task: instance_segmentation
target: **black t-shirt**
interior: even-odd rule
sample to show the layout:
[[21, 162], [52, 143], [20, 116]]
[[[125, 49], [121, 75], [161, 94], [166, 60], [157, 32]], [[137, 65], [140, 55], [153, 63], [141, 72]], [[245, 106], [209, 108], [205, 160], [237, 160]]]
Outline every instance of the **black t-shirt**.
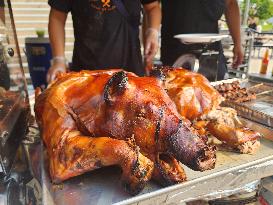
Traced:
[[[118, 67], [142, 75], [144, 71], [142, 64], [142, 59], [140, 49], [140, 45], [136, 29], [132, 29], [132, 25], [127, 20], [117, 9], [112, 0], [83, 0], [79, 1], [69, 0], [49, 0], [49, 5], [55, 9], [66, 13], [71, 12], [72, 14], [75, 39], [72, 68], [74, 70], [91, 69], [101, 69]], [[157, 0], [125, 0], [124, 5], [130, 16], [135, 21], [140, 21], [141, 3], [144, 4], [150, 3]]]
[[4, 1], [5, 0], [0, 0], [0, 7], [4, 7], [5, 6]]
[[162, 4], [162, 29], [161, 31], [162, 35], [161, 56], [163, 63], [168, 64], [172, 64], [178, 57], [184, 53], [188, 52], [191, 46], [181, 44], [181, 42], [172, 36], [179, 34], [196, 33], [218, 33], [218, 21], [224, 12], [225, 8], [225, 0], [161, 0]]

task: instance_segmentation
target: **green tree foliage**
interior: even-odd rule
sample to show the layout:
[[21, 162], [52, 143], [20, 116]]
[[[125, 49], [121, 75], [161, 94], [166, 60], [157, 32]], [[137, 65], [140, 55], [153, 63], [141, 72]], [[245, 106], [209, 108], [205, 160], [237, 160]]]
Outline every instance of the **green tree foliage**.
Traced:
[[[261, 20], [265, 20], [268, 19], [273, 16], [273, 0], [250, 0], [250, 7], [249, 16], [253, 17], [257, 17]], [[243, 0], [242, 4], [241, 2], [241, 7], [243, 10], [243, 11], [245, 10], [246, 0]]]

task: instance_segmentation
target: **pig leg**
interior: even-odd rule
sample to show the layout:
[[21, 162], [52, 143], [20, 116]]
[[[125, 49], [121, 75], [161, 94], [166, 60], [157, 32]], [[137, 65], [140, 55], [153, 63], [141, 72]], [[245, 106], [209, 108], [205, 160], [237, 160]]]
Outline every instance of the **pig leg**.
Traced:
[[139, 193], [144, 187], [146, 183], [151, 177], [153, 169], [153, 163], [132, 147], [127, 142], [106, 137], [92, 138], [78, 135], [79, 132], [70, 132], [64, 139], [61, 146], [49, 153], [50, 163], [50, 172], [53, 182], [57, 183], [80, 174], [106, 166], [114, 165], [118, 165], [123, 169], [122, 182], [127, 192], [133, 195]]
[[234, 128], [227, 125], [214, 122], [209, 122], [207, 126], [208, 131], [219, 140], [226, 144], [228, 146], [237, 150], [241, 153], [248, 154], [252, 154], [256, 152], [259, 148], [260, 146], [260, 142], [259, 140], [261, 137], [260, 133], [257, 132], [245, 127], [241, 128]]

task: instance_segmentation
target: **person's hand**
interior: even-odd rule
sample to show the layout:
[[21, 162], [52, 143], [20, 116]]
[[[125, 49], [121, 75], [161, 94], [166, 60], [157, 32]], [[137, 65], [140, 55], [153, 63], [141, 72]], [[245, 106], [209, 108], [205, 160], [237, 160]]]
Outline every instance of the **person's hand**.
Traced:
[[237, 68], [238, 66], [242, 64], [244, 56], [243, 50], [241, 45], [235, 45], [233, 49], [233, 61], [232, 66], [233, 68]]
[[[147, 65], [151, 65], [154, 57], [156, 54], [158, 50], [159, 45], [158, 38], [159, 35], [157, 30], [152, 28], [148, 28], [146, 34], [145, 46], [144, 50], [145, 58], [145, 64]], [[149, 73], [151, 68], [151, 66], [146, 66], [146, 72]], [[150, 70], [147, 70], [148, 69]]]
[[50, 83], [56, 79], [57, 75], [61, 73], [65, 73], [67, 71], [66, 66], [67, 65], [63, 62], [55, 62], [57, 63], [53, 63], [53, 64], [49, 69], [47, 73], [47, 82]]

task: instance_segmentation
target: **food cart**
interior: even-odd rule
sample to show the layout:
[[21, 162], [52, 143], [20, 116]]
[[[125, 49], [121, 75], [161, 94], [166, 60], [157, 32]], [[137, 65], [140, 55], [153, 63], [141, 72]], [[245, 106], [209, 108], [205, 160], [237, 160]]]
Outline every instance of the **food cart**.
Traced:
[[[11, 46], [18, 61], [17, 65], [13, 67], [15, 61], [5, 61], [10, 70], [11, 88], [0, 92], [1, 105], [0, 112], [1, 125], [0, 129], [1, 139], [1, 180], [0, 203], [9, 204], [41, 204], [50, 205], [95, 204], [99, 205], [112, 204], [118, 204], [123, 205], [128, 204], [143, 205], [166, 204], [179, 204], [200, 199], [215, 199], [231, 195], [249, 186], [253, 181], [273, 175], [273, 91], [273, 84], [262, 84], [251, 79], [239, 80], [241, 85], [248, 88], [256, 88], [257, 99], [246, 103], [239, 103], [227, 102], [229, 106], [233, 107], [238, 110], [244, 124], [258, 131], [263, 135], [260, 150], [254, 155], [241, 154], [225, 151], [218, 151], [216, 168], [205, 172], [196, 172], [184, 166], [188, 176], [187, 182], [164, 188], [153, 182], [149, 182], [145, 189], [139, 194], [133, 197], [124, 192], [119, 185], [120, 169], [113, 167], [99, 169], [68, 180], [60, 184], [53, 184], [49, 178], [47, 153], [41, 140], [38, 127], [28, 114], [35, 101], [33, 96], [28, 97], [26, 84], [13, 20], [10, 1], [7, 0], [5, 9], [11, 24], [10, 28], [6, 22], [5, 28], [9, 38], [7, 46]], [[213, 84], [229, 83], [237, 79], [232, 79], [231, 81], [217, 82]], [[2, 108], [8, 106], [8, 111]]]

